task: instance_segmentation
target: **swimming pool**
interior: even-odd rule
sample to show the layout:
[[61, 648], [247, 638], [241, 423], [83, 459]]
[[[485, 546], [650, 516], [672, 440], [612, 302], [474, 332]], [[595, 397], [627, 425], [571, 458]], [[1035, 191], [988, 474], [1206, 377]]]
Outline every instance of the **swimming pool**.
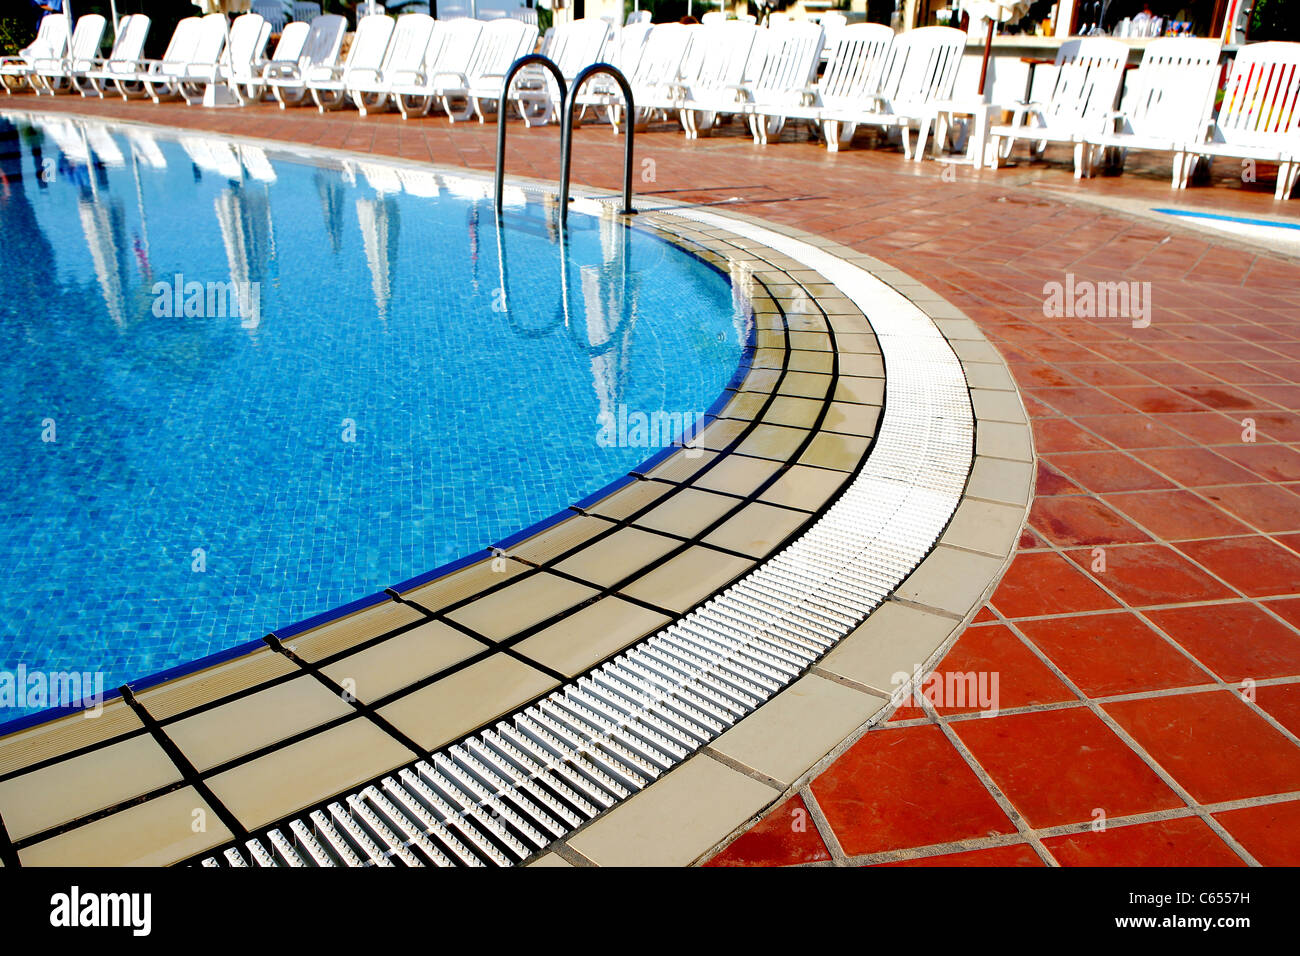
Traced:
[[[15, 114], [0, 119], [0, 227], [9, 253], [0, 281], [0, 347], [9, 358], [0, 393], [0, 669], [102, 673], [105, 689], [202, 657], [411, 578], [533, 524], [630, 470], [697, 420], [733, 376], [751, 337], [752, 321], [724, 274], [649, 233], [574, 212], [562, 237], [544, 195], [516, 190], [499, 230], [484, 181], [407, 167], [266, 152], [252, 144], [55, 118], [34, 121]], [[0, 721], [34, 710], [9, 703]]]

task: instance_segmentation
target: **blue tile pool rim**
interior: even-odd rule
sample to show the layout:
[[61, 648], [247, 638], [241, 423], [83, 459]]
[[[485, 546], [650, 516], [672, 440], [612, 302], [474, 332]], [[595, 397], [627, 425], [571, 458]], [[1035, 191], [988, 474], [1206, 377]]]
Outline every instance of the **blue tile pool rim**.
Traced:
[[[600, 488], [544, 518], [500, 540], [386, 588], [271, 631], [264, 635], [126, 682], [104, 692], [100, 700], [93, 702], [101, 705], [122, 697], [125, 689], [135, 694], [231, 661], [268, 647], [268, 640], [284, 641], [394, 599], [393, 595], [433, 581], [491, 557], [566, 520], [582, 509], [635, 481], [641, 475], [683, 450], [683, 445], [675, 444], [656, 450], [652, 455]], [[459, 179], [491, 183], [492, 176], [474, 170], [357, 152], [195, 130], [182, 130], [190, 135], [259, 146], [271, 156], [333, 169], [348, 160], [400, 169], [413, 169]], [[704, 412], [696, 433], [715, 421], [751, 369], [756, 348], [757, 326], [751, 321], [734, 373]], [[48, 708], [0, 722], [0, 738], [86, 711], [92, 702], [84, 701]], [[655, 236], [660, 242], [671, 243], [682, 253], [719, 274], [737, 291], [730, 275], [694, 251], [661, 234], [659, 230], [639, 227], [635, 216], [619, 216], [622, 226]], [[137, 127], [174, 134], [178, 129], [162, 125], [72, 113], [73, 118], [120, 128]], [[536, 196], [555, 197], [557, 188], [544, 181], [507, 175], [506, 184]], [[2, 113], [42, 118], [46, 113], [5, 105]]]

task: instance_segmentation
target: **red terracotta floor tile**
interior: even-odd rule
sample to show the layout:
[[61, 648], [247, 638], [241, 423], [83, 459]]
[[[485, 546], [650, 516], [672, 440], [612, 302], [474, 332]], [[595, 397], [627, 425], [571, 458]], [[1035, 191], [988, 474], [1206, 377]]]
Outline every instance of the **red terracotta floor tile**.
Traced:
[[1289, 676], [1300, 676], [1300, 634], [1248, 602], [1184, 607], [1147, 612], [1150, 619], [1166, 633], [1225, 681], [1234, 682], [1249, 678], [1256, 680]]
[[990, 601], [995, 609], [1005, 617], [1014, 618], [1110, 609], [1119, 606], [1086, 575], [1058, 554], [1050, 552], [1018, 553]]
[[1179, 385], [1174, 388], [1177, 392], [1213, 409], [1230, 412], [1268, 407], [1260, 398], [1238, 389], [1224, 385]]
[[874, 865], [878, 867], [917, 867], [932, 868], [955, 867], [1041, 867], [1045, 865], [1031, 846], [1023, 843], [939, 855]]
[[1269, 533], [1295, 531], [1300, 530], [1300, 496], [1279, 485], [1254, 484], [1250, 485], [1207, 488], [1199, 489], [1199, 493], [1220, 507], [1260, 530]]
[[1185, 686], [1213, 683], [1211, 677], [1133, 614], [1115, 613], [1021, 622], [1017, 626], [1037, 646], [1090, 698]]
[[1054, 468], [1091, 491], [1100, 493], [1160, 489], [1165, 489], [1173, 487], [1171, 482], [1121, 451], [1067, 453], [1051, 455], [1048, 459]]
[[1062, 866], [1123, 867], [1227, 867], [1246, 866], [1245, 862], [1200, 818], [1193, 816], [1135, 825], [1107, 827], [1104, 831], [1090, 831], [1044, 839], [1043, 844]]
[[941, 715], [1017, 708], [1033, 705], [1077, 700], [1076, 696], [1004, 625], [994, 624], [966, 630], [922, 685], [921, 692]]
[[1257, 476], [1216, 453], [1224, 448], [1214, 449], [1187, 447], [1185, 441], [1181, 447], [1137, 450], [1134, 454], [1149, 465], [1174, 480], [1189, 487], [1210, 485], [1245, 484], [1261, 480]]
[[1286, 599], [1263, 602], [1266, 607], [1300, 631], [1300, 598], [1290, 598]]
[[1099, 808], [1110, 818], [1185, 805], [1101, 720], [1084, 707], [959, 721], [951, 726], [979, 763], [1032, 827], [1041, 828], [1094, 820], [1093, 811]]
[[1204, 405], [1171, 389], [1155, 385], [1147, 385], [1138, 387], [1110, 387], [1105, 390], [1108, 394], [1147, 414], [1159, 414], [1203, 411]]
[[1208, 411], [1182, 414], [1170, 414], [1161, 416], [1161, 423], [1175, 429], [1199, 443], [1213, 445], [1233, 443], [1242, 441], [1243, 426], [1240, 418], [1231, 417], [1217, 412]]
[[1070, 451], [1104, 450], [1110, 447], [1108, 443], [1086, 431], [1069, 419], [1061, 418], [1036, 419], [1032, 422], [1035, 448], [1039, 454]]
[[1083, 489], [1063, 475], [1045, 460], [1039, 459], [1037, 466], [1035, 480], [1035, 495], [1041, 497], [1060, 495], [1075, 495], [1083, 493]]
[[1215, 813], [1214, 818], [1263, 866], [1300, 867], [1300, 801], [1293, 800]]
[[1138, 492], [1105, 495], [1103, 500], [1140, 526], [1160, 538], [1171, 541], [1248, 534], [1250, 529], [1192, 492], [1181, 490]]
[[1296, 736], [1300, 736], [1300, 682], [1260, 686], [1255, 689], [1255, 703]]
[[1012, 824], [977, 777], [936, 725], [870, 731], [812, 782], [811, 790], [844, 851], [850, 855], [924, 846], [1016, 832]]
[[1141, 542], [1149, 540], [1149, 536], [1099, 500], [1088, 497], [1071, 496], [1036, 499], [1032, 504], [1029, 517], [1030, 526], [1048, 540], [1060, 546], [1085, 546]]
[[1187, 444], [1185, 437], [1157, 422], [1155, 418], [1127, 411], [1119, 414], [1095, 415], [1080, 415], [1074, 419], [1077, 424], [1095, 433], [1119, 448], [1126, 449], [1180, 446]]
[[802, 798], [796, 794], [730, 844], [705, 864], [710, 867], [733, 866], [780, 866], [823, 861], [831, 858], [809, 814]]
[[1224, 456], [1248, 469], [1267, 481], [1279, 481], [1300, 480], [1300, 452], [1287, 446], [1273, 443], [1255, 443], [1223, 447], [1217, 450]]
[[1108, 547], [1104, 549], [1105, 571], [1094, 570], [1101, 564], [1092, 550], [1075, 550], [1066, 553], [1069, 558], [1091, 573], [1094, 579], [1107, 587], [1130, 607], [1144, 607], [1162, 604], [1235, 598], [1234, 592], [1199, 569], [1172, 548], [1156, 543]]
[[1300, 748], [1277, 731], [1230, 691], [1214, 691], [1116, 702], [1102, 706], [1197, 802], [1211, 803], [1300, 790]]
[[1128, 406], [1098, 389], [1088, 387], [1066, 388], [1030, 389], [1028, 394], [1066, 416], [1091, 415], [1115, 415], [1129, 413]]
[[1288, 596], [1300, 593], [1300, 556], [1281, 545], [1259, 536], [1177, 543], [1177, 548], [1248, 596]]

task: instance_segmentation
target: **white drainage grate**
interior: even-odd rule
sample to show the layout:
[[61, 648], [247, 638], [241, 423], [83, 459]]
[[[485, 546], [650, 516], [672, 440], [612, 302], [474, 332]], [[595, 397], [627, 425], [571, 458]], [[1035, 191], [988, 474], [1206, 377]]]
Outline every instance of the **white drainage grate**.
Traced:
[[655, 780], [789, 684], [880, 604], [930, 551], [958, 504], [972, 463], [974, 424], [962, 365], [932, 322], [916, 307], [870, 274], [809, 244], [746, 223], [692, 210], [677, 214], [760, 242], [821, 272], [870, 317], [887, 367], [885, 411], [871, 455], [850, 487], [798, 541], [677, 623], [490, 729], [319, 809], [202, 860], [205, 866], [511, 865], [527, 858]]

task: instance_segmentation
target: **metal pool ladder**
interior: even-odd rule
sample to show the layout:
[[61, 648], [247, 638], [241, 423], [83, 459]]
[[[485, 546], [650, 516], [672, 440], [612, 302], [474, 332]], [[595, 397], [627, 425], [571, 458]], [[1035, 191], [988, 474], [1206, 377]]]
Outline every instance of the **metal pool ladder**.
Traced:
[[561, 140], [560, 221], [562, 226], [567, 224], [571, 169], [573, 116], [578, 92], [590, 77], [602, 74], [612, 78], [618, 86], [624, 100], [626, 123], [623, 186], [623, 206], [620, 215], [635, 215], [632, 203], [632, 182], [635, 114], [633, 94], [625, 76], [618, 68], [606, 63], [591, 64], [578, 73], [571, 87], [567, 88], [562, 72], [550, 58], [540, 54], [527, 54], [514, 62], [504, 76], [497, 112], [497, 139], [495, 177], [495, 207], [498, 217], [503, 211], [504, 157], [506, 136], [505, 109], [513, 79], [520, 70], [531, 65], [542, 65], [552, 74], [558, 85], [563, 104]]

